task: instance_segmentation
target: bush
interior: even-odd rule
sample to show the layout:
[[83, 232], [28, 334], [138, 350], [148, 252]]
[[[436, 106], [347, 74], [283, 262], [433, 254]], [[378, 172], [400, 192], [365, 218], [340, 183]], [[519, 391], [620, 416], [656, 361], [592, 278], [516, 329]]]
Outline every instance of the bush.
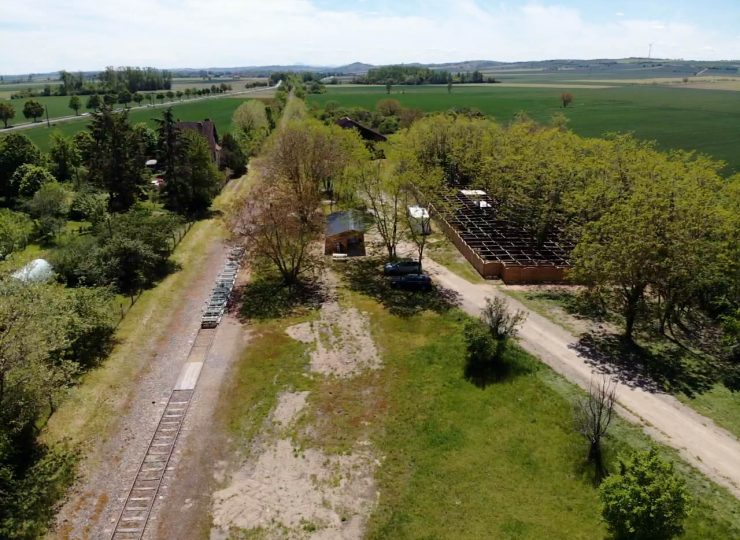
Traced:
[[31, 164], [24, 164], [17, 168], [10, 179], [14, 189], [21, 197], [30, 198], [45, 184], [54, 182], [55, 178], [42, 166]]
[[620, 473], [609, 477], [601, 484], [600, 493], [603, 504], [603, 516], [613, 534], [617, 539], [644, 540], [666, 540], [680, 535], [683, 531], [683, 522], [689, 511], [689, 499], [683, 479], [674, 473], [672, 464], [661, 459], [654, 448], [646, 452], [638, 452], [628, 460], [620, 460]]
[[80, 191], [73, 200], [70, 211], [70, 217], [76, 220], [87, 221], [94, 225], [101, 223], [106, 217], [110, 197], [107, 193], [91, 191]]
[[495, 366], [496, 362], [500, 359], [500, 352], [497, 342], [493, 338], [486, 324], [479, 320], [471, 320], [466, 322], [464, 329], [464, 336], [466, 345], [467, 357], [467, 364], [471, 370], [476, 371], [487, 370]]
[[22, 249], [27, 243], [33, 231], [33, 222], [27, 215], [19, 212], [15, 212], [8, 209], [0, 209], [0, 259], [5, 257], [17, 249]]
[[30, 201], [28, 205], [30, 213], [37, 221], [37, 231], [40, 239], [47, 240], [56, 235], [61, 230], [64, 225], [66, 216], [69, 211], [70, 201], [70, 194], [62, 185], [55, 181], [43, 184]]

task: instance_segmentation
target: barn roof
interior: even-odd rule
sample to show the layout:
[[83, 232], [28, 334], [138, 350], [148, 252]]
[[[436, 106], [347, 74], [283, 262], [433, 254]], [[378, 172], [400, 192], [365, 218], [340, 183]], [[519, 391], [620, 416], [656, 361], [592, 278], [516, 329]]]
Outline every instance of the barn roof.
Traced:
[[206, 138], [207, 142], [213, 153], [221, 149], [218, 143], [218, 136], [215, 124], [210, 120], [207, 119], [202, 121], [189, 121], [185, 122], [181, 121], [177, 122], [177, 127], [181, 130], [192, 130], [197, 132]]
[[361, 212], [357, 210], [350, 210], [348, 211], [336, 212], [327, 216], [326, 231], [326, 236], [330, 237], [347, 232], [365, 232], [368, 224], [366, 216]]
[[357, 129], [363, 139], [373, 141], [386, 141], [388, 137], [372, 129], [357, 122], [349, 117], [342, 117], [336, 121], [336, 124], [345, 129]]

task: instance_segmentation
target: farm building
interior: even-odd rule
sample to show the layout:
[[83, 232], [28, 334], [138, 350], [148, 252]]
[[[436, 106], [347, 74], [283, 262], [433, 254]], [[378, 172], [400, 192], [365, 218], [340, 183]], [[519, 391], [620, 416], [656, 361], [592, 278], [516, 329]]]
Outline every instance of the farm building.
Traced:
[[349, 117], [343, 117], [336, 121], [336, 124], [345, 129], [356, 129], [359, 133], [363, 140], [371, 142], [382, 142], [387, 140], [386, 136], [376, 131], [357, 122]]
[[560, 230], [555, 230], [542, 245], [538, 245], [533, 235], [523, 227], [500, 216], [496, 202], [482, 190], [461, 190], [445, 194], [437, 212], [434, 208], [438, 222], [450, 240], [484, 278], [501, 278], [506, 284], [521, 283], [558, 282], [564, 279], [573, 245], [562, 234]]
[[327, 218], [325, 237], [325, 255], [331, 255], [337, 253], [341, 253], [350, 256], [365, 256], [364, 234], [367, 227], [367, 218], [363, 213], [357, 210], [348, 210], [350, 211], [337, 212], [330, 214]]
[[211, 151], [211, 157], [214, 163], [219, 165], [221, 148], [219, 144], [218, 136], [215, 124], [210, 119], [204, 119], [206, 120], [193, 122], [177, 122], [176, 124], [177, 128], [183, 131], [188, 130], [196, 131], [205, 138]]

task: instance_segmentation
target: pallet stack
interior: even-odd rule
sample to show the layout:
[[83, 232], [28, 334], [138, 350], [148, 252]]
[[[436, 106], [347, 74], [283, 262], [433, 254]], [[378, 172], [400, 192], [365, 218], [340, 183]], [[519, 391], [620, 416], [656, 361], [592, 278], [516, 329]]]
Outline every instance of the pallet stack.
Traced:
[[214, 328], [218, 326], [228, 305], [229, 299], [235, 283], [244, 249], [236, 247], [231, 249], [228, 259], [216, 280], [215, 286], [206, 304], [201, 320], [201, 328]]

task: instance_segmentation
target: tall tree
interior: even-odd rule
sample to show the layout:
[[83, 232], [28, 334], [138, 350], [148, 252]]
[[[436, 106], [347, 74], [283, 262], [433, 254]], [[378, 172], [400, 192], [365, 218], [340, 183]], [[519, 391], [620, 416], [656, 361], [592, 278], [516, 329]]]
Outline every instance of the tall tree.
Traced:
[[72, 95], [70, 98], [69, 103], [69, 108], [75, 111], [75, 115], [79, 115], [79, 110], [81, 109], [82, 105], [80, 97], [76, 95]]
[[10, 180], [17, 168], [24, 164], [43, 164], [43, 157], [40, 151], [27, 136], [19, 133], [10, 133], [0, 139], [0, 195], [9, 198], [15, 197], [17, 192]]
[[318, 262], [311, 254], [310, 246], [316, 239], [323, 224], [323, 219], [313, 206], [310, 212], [296, 212], [296, 203], [289, 185], [285, 183], [272, 183], [262, 180], [251, 190], [249, 196], [245, 196], [234, 206], [230, 216], [230, 227], [233, 233], [244, 242], [247, 249], [255, 259], [269, 261], [279, 273], [284, 283], [291, 286], [297, 283], [303, 274], [314, 267]]
[[169, 107], [163, 111], [162, 118], [156, 120], [157, 126], [157, 152], [158, 164], [164, 172], [165, 183], [176, 182], [176, 170], [178, 159], [178, 146], [180, 130], [177, 127], [172, 108]]
[[592, 380], [589, 386], [587, 395], [576, 402], [575, 406], [574, 417], [576, 429], [588, 442], [589, 446], [588, 460], [595, 465], [597, 479], [601, 480], [605, 474], [602, 452], [601, 443], [607, 432], [613, 418], [616, 399], [616, 385], [605, 375], [600, 381], [596, 382]]
[[372, 210], [375, 227], [382, 238], [389, 260], [396, 260], [396, 250], [401, 234], [401, 224], [403, 205], [404, 186], [399, 176], [395, 174], [378, 159], [376, 162], [361, 161], [352, 168], [349, 189], [357, 194], [368, 206]]
[[167, 208], [181, 215], [192, 216], [200, 215], [207, 211], [220, 186], [221, 176], [211, 158], [210, 149], [204, 137], [195, 131], [187, 131], [177, 136], [174, 174], [170, 177], [165, 179], [163, 194]]
[[3, 101], [0, 104], [0, 120], [2, 120], [5, 128], [9, 127], [8, 126], [8, 121], [15, 117], [15, 110], [11, 103]]
[[104, 106], [99, 112], [95, 113], [88, 129], [92, 137], [92, 148], [87, 162], [88, 176], [92, 183], [106, 190], [110, 195], [110, 210], [117, 212], [124, 211], [132, 206], [142, 195], [146, 184], [144, 167], [145, 157], [141, 155], [141, 148], [129, 123], [127, 111], [115, 112], [108, 106]]
[[55, 178], [61, 182], [69, 181], [77, 177], [77, 172], [82, 162], [80, 152], [73, 140], [66, 138], [59, 133], [54, 132], [51, 136], [51, 147], [49, 153], [51, 171]]
[[44, 107], [38, 101], [34, 100], [29, 100], [24, 104], [23, 113], [27, 119], [32, 118], [35, 123], [39, 118], [43, 116], [44, 112]]
[[92, 110], [96, 110], [101, 107], [102, 102], [100, 96], [97, 94], [93, 94], [88, 97], [88, 99], [86, 104], [86, 108]]
[[132, 100], [132, 93], [125, 89], [118, 93], [118, 103], [124, 105], [125, 108], [128, 108]]

